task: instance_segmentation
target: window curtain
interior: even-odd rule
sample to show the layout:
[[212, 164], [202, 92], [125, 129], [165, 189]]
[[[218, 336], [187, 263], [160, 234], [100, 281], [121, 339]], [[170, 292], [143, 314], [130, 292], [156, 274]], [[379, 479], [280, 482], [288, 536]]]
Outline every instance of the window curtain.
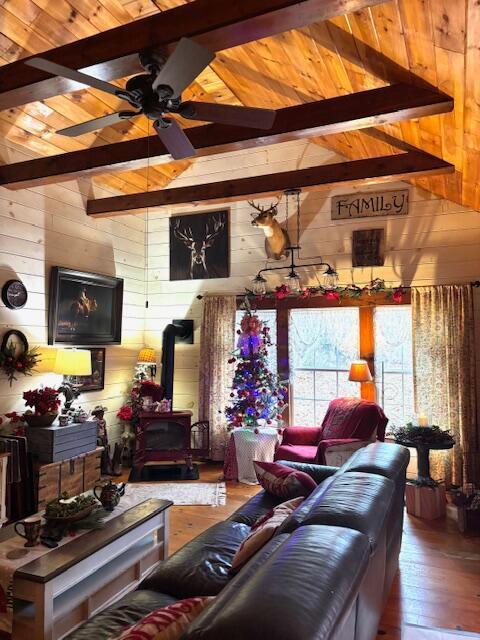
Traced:
[[202, 322], [199, 373], [200, 377], [199, 386], [199, 420], [209, 420], [210, 426], [210, 455], [213, 460], [223, 460], [229, 435], [227, 431], [224, 410], [228, 403], [231, 383], [234, 371], [233, 365], [228, 363], [234, 350], [235, 332], [236, 296], [206, 296], [204, 303], [203, 318]]
[[431, 473], [434, 478], [459, 485], [479, 481], [479, 472], [480, 438], [476, 418], [476, 394], [473, 295], [471, 285], [446, 285], [412, 289], [412, 301], [415, 401], [417, 412], [424, 411], [429, 412], [433, 424], [450, 430], [456, 441], [455, 449], [445, 452], [431, 452]]

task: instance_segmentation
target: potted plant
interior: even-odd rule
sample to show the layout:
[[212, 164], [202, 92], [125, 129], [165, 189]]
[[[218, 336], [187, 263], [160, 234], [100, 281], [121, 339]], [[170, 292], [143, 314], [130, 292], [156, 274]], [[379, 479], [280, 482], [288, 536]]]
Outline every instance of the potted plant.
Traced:
[[33, 410], [27, 410], [23, 415], [24, 421], [30, 426], [46, 427], [51, 425], [58, 415], [58, 410], [60, 406], [61, 402], [59, 398], [59, 391], [50, 387], [44, 387], [24, 392], [23, 398], [27, 407], [31, 407]]

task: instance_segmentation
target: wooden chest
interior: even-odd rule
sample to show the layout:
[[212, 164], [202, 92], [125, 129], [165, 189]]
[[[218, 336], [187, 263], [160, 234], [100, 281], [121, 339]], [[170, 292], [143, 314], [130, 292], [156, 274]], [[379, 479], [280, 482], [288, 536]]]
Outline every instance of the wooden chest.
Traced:
[[76, 423], [65, 426], [54, 425], [49, 427], [26, 427], [26, 435], [28, 444], [29, 452], [42, 463], [56, 462], [69, 459], [84, 453], [90, 452], [95, 450], [97, 443], [97, 434], [98, 426], [96, 421], [87, 421], [83, 423]]
[[43, 510], [48, 502], [57, 498], [64, 492], [68, 492], [71, 497], [94, 488], [101, 478], [100, 465], [100, 460], [103, 447], [98, 447], [95, 451], [55, 463], [43, 464], [38, 462], [34, 464], [34, 477], [37, 500], [37, 510]]

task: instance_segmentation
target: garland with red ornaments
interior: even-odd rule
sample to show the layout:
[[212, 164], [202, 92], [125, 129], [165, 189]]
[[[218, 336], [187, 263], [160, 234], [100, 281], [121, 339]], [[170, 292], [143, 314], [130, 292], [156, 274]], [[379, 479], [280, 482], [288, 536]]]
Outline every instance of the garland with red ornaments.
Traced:
[[329, 288], [321, 286], [312, 286], [303, 288], [300, 292], [291, 291], [286, 284], [278, 286], [273, 290], [261, 295], [256, 294], [247, 288], [246, 294], [249, 299], [261, 300], [266, 299], [274, 299], [281, 300], [286, 298], [303, 300], [313, 297], [322, 297], [327, 300], [337, 300], [340, 304], [342, 299], [358, 299], [365, 295], [370, 295], [374, 293], [382, 293], [393, 302], [399, 304], [402, 302], [407, 290], [404, 286], [388, 287], [383, 279], [377, 278], [366, 285], [362, 287], [352, 284], [341, 287]]

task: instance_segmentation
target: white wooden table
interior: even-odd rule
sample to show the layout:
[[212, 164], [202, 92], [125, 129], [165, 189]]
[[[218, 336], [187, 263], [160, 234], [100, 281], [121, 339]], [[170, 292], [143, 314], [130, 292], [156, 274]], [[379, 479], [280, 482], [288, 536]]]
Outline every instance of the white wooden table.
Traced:
[[109, 520], [106, 528], [88, 532], [18, 569], [13, 578], [13, 629], [12, 640], [59, 640], [95, 614], [135, 588], [156, 564], [168, 556], [168, 511], [173, 502], [163, 500], [150, 499]]

